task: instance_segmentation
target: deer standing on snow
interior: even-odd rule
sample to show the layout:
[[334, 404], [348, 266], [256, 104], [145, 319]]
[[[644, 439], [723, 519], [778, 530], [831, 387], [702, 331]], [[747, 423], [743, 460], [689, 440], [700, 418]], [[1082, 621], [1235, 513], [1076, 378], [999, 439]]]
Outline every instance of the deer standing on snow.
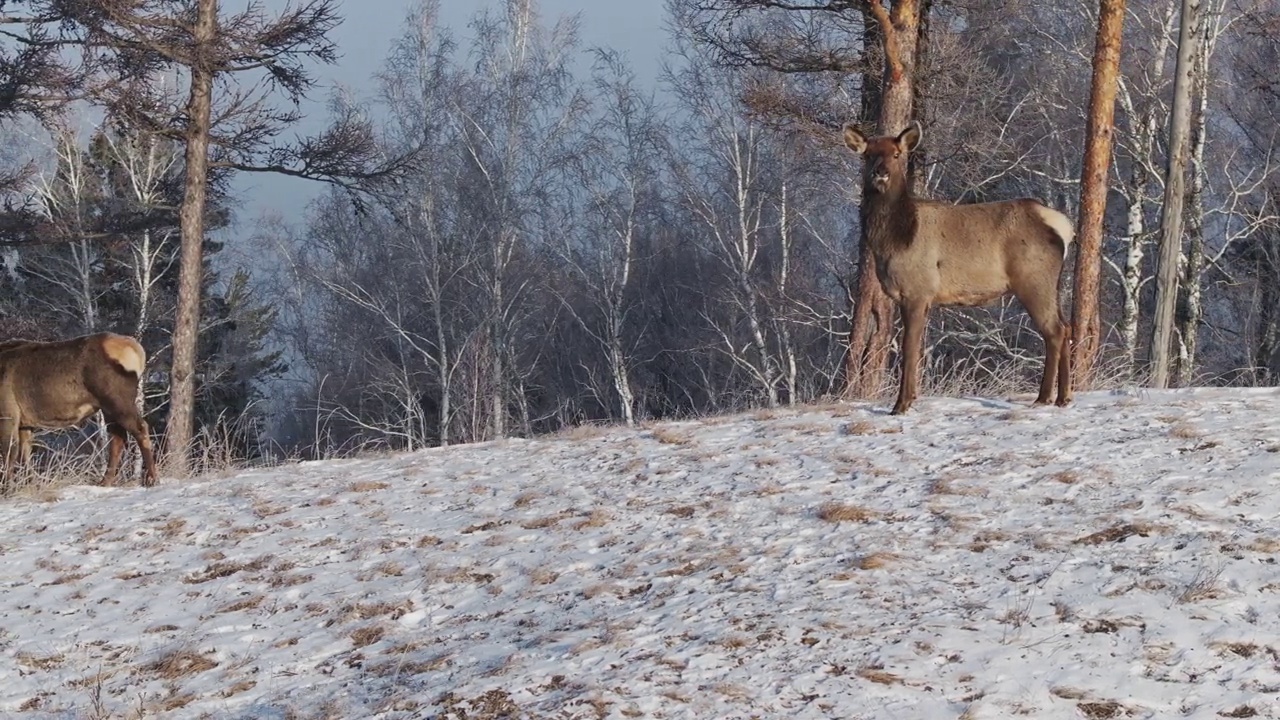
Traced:
[[897, 136], [866, 137], [850, 124], [843, 127], [844, 140], [850, 149], [863, 156], [864, 188], [861, 213], [877, 276], [887, 296], [897, 303], [905, 332], [899, 395], [892, 414], [904, 414], [915, 400], [924, 332], [929, 311], [934, 306], [982, 306], [1012, 293], [1026, 309], [1046, 345], [1044, 372], [1036, 404], [1050, 403], [1056, 374], [1058, 386], [1056, 404], [1063, 407], [1071, 402], [1070, 328], [1059, 310], [1059, 279], [1074, 232], [1069, 218], [1031, 198], [960, 205], [915, 199], [911, 194], [907, 180], [908, 154], [919, 144], [922, 131], [917, 121]]
[[0, 343], [0, 457], [3, 461], [0, 477], [11, 479], [15, 461], [25, 466], [30, 460], [32, 433], [37, 428], [55, 429], [81, 425], [93, 413], [102, 410], [110, 435], [107, 470], [101, 484], [112, 485], [118, 477], [121, 455], [128, 437], [132, 436], [141, 452], [144, 468], [143, 486], [154, 486], [157, 478], [149, 430], [135, 403], [146, 360], [145, 351], [134, 338], [110, 333], [98, 333], [61, 341], [47, 342], [16, 340]]

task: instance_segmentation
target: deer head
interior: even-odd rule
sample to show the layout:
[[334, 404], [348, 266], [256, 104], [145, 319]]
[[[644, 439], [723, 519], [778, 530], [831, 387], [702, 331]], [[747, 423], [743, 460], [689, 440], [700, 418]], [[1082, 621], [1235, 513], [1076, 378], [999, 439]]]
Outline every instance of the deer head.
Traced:
[[917, 147], [921, 138], [922, 130], [918, 122], [913, 121], [911, 125], [895, 137], [891, 136], [866, 137], [849, 123], [842, 128], [845, 142], [853, 152], [863, 155], [864, 161], [863, 166], [864, 182], [877, 193], [885, 193], [895, 184], [905, 187], [908, 158], [909, 153]]

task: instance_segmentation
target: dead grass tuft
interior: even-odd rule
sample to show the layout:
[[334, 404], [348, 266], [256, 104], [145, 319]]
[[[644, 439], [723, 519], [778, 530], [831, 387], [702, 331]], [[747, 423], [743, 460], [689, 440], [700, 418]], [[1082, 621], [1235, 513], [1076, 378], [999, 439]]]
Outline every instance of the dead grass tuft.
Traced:
[[554, 583], [559, 577], [559, 573], [545, 568], [537, 568], [529, 572], [529, 579], [531, 583], [538, 585], [544, 585]]
[[1081, 480], [1079, 473], [1074, 470], [1063, 470], [1052, 475], [1051, 479], [1061, 484], [1072, 485], [1077, 483]]
[[1235, 708], [1218, 712], [1219, 716], [1231, 718], [1248, 718], [1257, 716], [1260, 713], [1249, 705], [1241, 705]]
[[878, 517], [878, 513], [863, 507], [833, 501], [829, 501], [820, 506], [817, 511], [817, 517], [824, 521], [833, 523], [850, 522], [856, 522], [863, 523], [872, 521]]
[[224, 698], [228, 698], [233, 696], [250, 690], [256, 686], [256, 681], [250, 680], [241, 680], [222, 690], [219, 695]]
[[268, 567], [273, 558], [269, 554], [249, 561], [221, 561], [215, 562], [203, 569], [182, 578], [182, 582], [189, 584], [198, 584], [225, 577], [244, 571], [258, 571]]
[[854, 671], [857, 676], [877, 684], [888, 685], [902, 684], [904, 680], [899, 676], [885, 671], [881, 668], [870, 666], [866, 666]]
[[952, 478], [940, 477], [931, 481], [929, 485], [929, 493], [937, 495], [947, 495], [984, 497], [989, 493], [985, 488], [977, 487], [957, 487]]
[[1074, 540], [1075, 544], [1096, 545], [1104, 543], [1120, 542], [1134, 535], [1146, 537], [1155, 529], [1147, 523], [1122, 523]]
[[308, 583], [314, 579], [314, 575], [303, 573], [290, 573], [276, 572], [270, 579], [268, 583], [270, 587], [275, 588], [292, 587]]
[[[399, 677], [422, 674], [435, 671], [453, 664], [452, 655], [447, 653], [423, 660], [411, 660], [404, 658], [395, 659], [367, 666], [367, 673], [377, 677]], [[462, 715], [456, 717], [469, 718], [475, 717], [470, 715]]]
[[1203, 437], [1203, 431], [1191, 424], [1187, 423], [1178, 423], [1170, 428], [1169, 435], [1174, 438], [1187, 440], [1196, 439]]
[[146, 665], [142, 668], [161, 679], [172, 680], [205, 672], [218, 666], [217, 662], [205, 655], [184, 648], [169, 651], [163, 654], [157, 659]]
[[895, 563], [899, 558], [895, 554], [884, 552], [875, 552], [860, 556], [851, 563], [852, 567], [859, 570], [872, 570], [885, 568]]
[[1128, 711], [1118, 702], [1108, 700], [1106, 701], [1097, 701], [1081, 702], [1077, 704], [1078, 710], [1082, 713], [1084, 717], [1093, 720], [1104, 720], [1129, 715]]
[[361, 572], [357, 575], [357, 579], [364, 581], [369, 581], [381, 577], [402, 577], [405, 572], [403, 566], [396, 562], [388, 560], [380, 562]]
[[663, 511], [666, 514], [674, 515], [679, 518], [686, 519], [691, 517], [696, 513], [696, 508], [691, 505], [682, 505], [670, 507]]
[[844, 435], [857, 436], [874, 434], [878, 432], [878, 427], [876, 423], [867, 419], [863, 419], [850, 422], [844, 425], [842, 429]]
[[1254, 643], [1244, 642], [1226, 642], [1224, 643], [1215, 643], [1210, 646], [1215, 649], [1222, 655], [1229, 654], [1244, 658], [1251, 658], [1264, 648]]
[[687, 430], [681, 430], [665, 427], [658, 427], [651, 430], [651, 436], [660, 443], [665, 444], [678, 445], [682, 446], [692, 444], [693, 440]]
[[574, 524], [573, 529], [579, 531], [591, 528], [598, 528], [607, 525], [611, 519], [611, 514], [604, 510], [597, 509], [592, 511], [586, 518]]
[[382, 639], [386, 633], [386, 629], [380, 625], [367, 625], [352, 631], [349, 636], [355, 648], [361, 648], [375, 643]]
[[65, 655], [59, 653], [55, 654], [43, 655], [33, 653], [21, 652], [16, 655], [17, 664], [25, 668], [44, 671], [51, 670], [60, 666], [66, 660]]
[[571, 515], [565, 512], [562, 512], [555, 515], [546, 516], [525, 521], [519, 524], [523, 529], [530, 530], [545, 529], [554, 526]]
[[387, 602], [369, 603], [356, 603], [343, 606], [338, 613], [338, 617], [332, 619], [325, 624], [328, 625], [355, 620], [368, 620], [385, 616], [395, 620], [414, 610], [414, 605], [411, 600], [406, 599], [398, 603]]
[[266, 599], [265, 595], [257, 594], [230, 603], [218, 609], [215, 613], [220, 614], [247, 610], [256, 608], [262, 604]]
[[1222, 569], [1210, 570], [1203, 568], [1198, 569], [1193, 577], [1179, 593], [1176, 601], [1183, 604], [1189, 604], [1210, 599], [1218, 599], [1225, 596], [1225, 592], [1219, 583], [1222, 573]]

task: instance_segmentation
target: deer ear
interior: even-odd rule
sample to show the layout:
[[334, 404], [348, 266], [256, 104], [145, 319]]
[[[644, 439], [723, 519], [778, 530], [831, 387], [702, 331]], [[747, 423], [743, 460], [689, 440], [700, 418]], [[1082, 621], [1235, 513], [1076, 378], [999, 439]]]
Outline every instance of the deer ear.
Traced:
[[919, 144], [922, 136], [922, 129], [918, 121], [913, 121], [897, 138], [897, 142], [904, 150], [911, 151], [915, 149]]
[[860, 132], [851, 124], [845, 124], [843, 127], [843, 137], [847, 146], [856, 153], [860, 154], [864, 152], [867, 146], [867, 141], [864, 135]]

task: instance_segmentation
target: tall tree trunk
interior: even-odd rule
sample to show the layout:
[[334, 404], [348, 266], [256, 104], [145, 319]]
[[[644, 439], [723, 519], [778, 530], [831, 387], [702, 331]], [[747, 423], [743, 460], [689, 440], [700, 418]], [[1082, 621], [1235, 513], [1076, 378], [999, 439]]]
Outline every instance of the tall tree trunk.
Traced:
[[1255, 277], [1259, 279], [1255, 284], [1255, 306], [1258, 310], [1256, 341], [1251, 358], [1253, 366], [1255, 383], [1259, 385], [1270, 385], [1274, 380], [1273, 363], [1280, 340], [1280, 285], [1275, 258], [1270, 257], [1267, 250], [1260, 248], [1258, 252], [1259, 257], [1255, 264]]
[[[1126, 93], [1128, 113], [1134, 138], [1132, 142], [1135, 156], [1130, 167], [1127, 185], [1129, 203], [1125, 239], [1126, 255], [1122, 275], [1122, 312], [1119, 325], [1119, 332], [1127, 370], [1132, 373], [1137, 371], [1137, 354], [1141, 307], [1140, 294], [1143, 283], [1143, 264], [1147, 244], [1146, 212], [1151, 176], [1147, 168], [1155, 151], [1158, 105], [1155, 97], [1150, 98], [1141, 114], [1135, 111], [1131, 94]], [[1178, 7], [1170, 2], [1148, 71], [1151, 87], [1158, 87], [1158, 82], [1164, 75], [1167, 55], [1171, 42]]]
[[1101, 336], [1101, 327], [1098, 307], [1102, 254], [1102, 244], [1114, 128], [1114, 116], [1121, 48], [1125, 0], [1100, 0], [1098, 26], [1095, 45], [1090, 105], [1086, 131], [1086, 148], [1082, 168], [1077, 247], [1073, 294], [1073, 384], [1088, 386], [1091, 381]]
[[210, 135], [213, 76], [208, 54], [216, 38], [218, 10], [218, 0], [198, 0], [194, 39], [196, 57], [191, 64], [191, 83], [187, 111], [184, 196], [179, 210], [181, 239], [177, 305], [172, 344], [172, 363], [170, 371], [170, 408], [167, 425], [166, 450], [167, 471], [179, 478], [188, 474], [194, 421], [194, 376], [200, 319], [204, 225], [208, 178], [208, 155]]
[[1204, 29], [1196, 55], [1194, 74], [1195, 119], [1192, 127], [1191, 176], [1187, 217], [1189, 239], [1182, 281], [1183, 298], [1181, 304], [1184, 309], [1179, 318], [1179, 332], [1180, 344], [1177, 369], [1177, 383], [1184, 387], [1191, 384], [1197, 358], [1199, 326], [1203, 315], [1202, 298], [1202, 279], [1205, 263], [1205, 248], [1203, 195], [1206, 183], [1204, 160], [1207, 129], [1207, 98], [1208, 64], [1210, 50], [1208, 32], [1210, 23], [1202, 22]]
[[1199, 38], [1197, 23], [1200, 0], [1182, 0], [1179, 41], [1170, 129], [1168, 164], [1161, 224], [1161, 240], [1157, 278], [1156, 301], [1151, 356], [1152, 373], [1151, 384], [1154, 388], [1168, 388], [1171, 365], [1170, 354], [1178, 292], [1178, 264], [1182, 243], [1185, 173], [1188, 157], [1193, 62]]
[[[871, 397], [884, 387], [893, 327], [893, 308], [879, 282], [869, 248], [865, 221], [860, 230], [858, 273], [846, 365], [845, 397]], [[877, 22], [884, 50], [885, 64], [881, 81], [878, 132], [882, 134], [896, 134], [906, 128], [913, 118], [914, 79], [920, 30], [921, 8], [919, 0], [897, 0], [887, 12], [878, 0], [869, 0], [870, 12]]]

